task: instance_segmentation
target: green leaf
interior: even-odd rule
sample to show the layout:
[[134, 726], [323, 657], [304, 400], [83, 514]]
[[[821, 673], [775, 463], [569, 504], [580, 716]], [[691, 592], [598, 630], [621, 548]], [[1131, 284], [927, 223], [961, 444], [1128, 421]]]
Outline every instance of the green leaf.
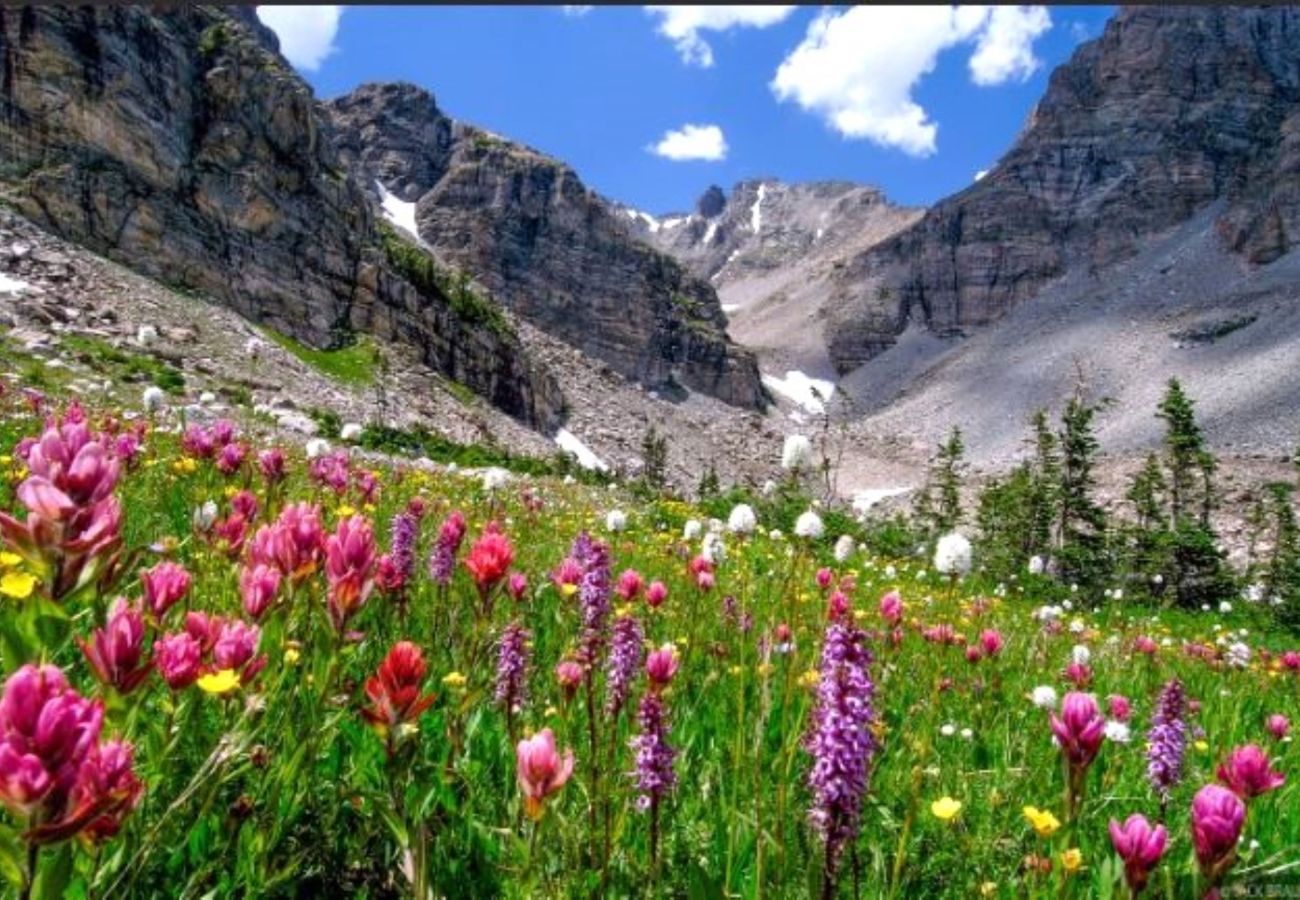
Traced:
[[48, 851], [42, 854], [38, 866], [38, 872], [33, 888], [33, 896], [39, 900], [62, 900], [67, 892], [67, 888], [73, 872], [73, 848], [71, 843], [66, 842], [58, 846], [52, 856]]
[[0, 828], [0, 874], [17, 887], [21, 887], [23, 879], [23, 856], [25, 848], [14, 830], [7, 828]]

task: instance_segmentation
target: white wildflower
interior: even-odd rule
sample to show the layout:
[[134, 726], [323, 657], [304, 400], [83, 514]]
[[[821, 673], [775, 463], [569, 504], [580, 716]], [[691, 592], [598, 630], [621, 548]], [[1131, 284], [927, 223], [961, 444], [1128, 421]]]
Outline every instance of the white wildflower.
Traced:
[[263, 341], [256, 337], [250, 337], [245, 344], [245, 354], [252, 359], [257, 359], [261, 354], [263, 347], [265, 346]]
[[1104, 728], [1104, 735], [1108, 740], [1119, 743], [1129, 743], [1131, 738], [1131, 733], [1129, 725], [1123, 722], [1112, 720], [1108, 720]]
[[1033, 575], [1041, 575], [1044, 570], [1044, 562], [1042, 556], [1035, 555], [1029, 560], [1028, 567], [1029, 573]]
[[351, 442], [355, 441], [361, 437], [364, 428], [359, 424], [354, 422], [350, 422], [343, 425], [340, 432], [340, 439]]
[[162, 389], [156, 386], [151, 385], [144, 390], [142, 397], [142, 404], [144, 409], [149, 412], [155, 412], [163, 406], [165, 399], [165, 395]]
[[951, 576], [962, 576], [968, 573], [971, 567], [971, 544], [966, 537], [956, 531], [939, 537], [934, 556], [934, 568], [941, 574]]
[[824, 532], [824, 525], [820, 516], [815, 512], [808, 510], [801, 514], [796, 521], [794, 529], [796, 536], [815, 539], [820, 538]]
[[765, 498], [771, 496], [775, 491], [777, 486], [775, 482], [769, 479], [764, 482], [761, 489], [762, 494]]
[[725, 544], [719, 534], [710, 532], [705, 535], [701, 545], [701, 555], [710, 562], [719, 563], [725, 560], [726, 554]]
[[1222, 614], [1227, 614], [1231, 613], [1233, 608], [1231, 602], [1224, 600], [1219, 605], [1219, 612]]
[[623, 531], [627, 525], [627, 516], [622, 510], [614, 509], [607, 513], [605, 521], [606, 529], [615, 533]]
[[940, 731], [941, 734], [946, 737], [952, 737], [956, 732], [956, 726], [950, 723], [947, 723], [941, 726]]
[[688, 519], [685, 523], [683, 530], [683, 540], [690, 542], [696, 540], [702, 532], [703, 528], [702, 523], [696, 519]]
[[806, 467], [812, 462], [812, 446], [807, 436], [795, 434], [786, 436], [782, 453], [782, 468], [789, 470], [795, 470]]
[[214, 501], [210, 500], [204, 503], [200, 506], [195, 508], [193, 515], [193, 523], [200, 531], [205, 531], [211, 528], [217, 517], [218, 513], [218, 509], [217, 505]]
[[136, 334], [136, 342], [142, 346], [148, 346], [155, 342], [159, 338], [159, 334], [158, 330], [155, 326], [146, 324], [138, 327]]
[[484, 489], [490, 492], [496, 491], [504, 487], [509, 481], [511, 477], [508, 471], [499, 467], [491, 467], [482, 472], [481, 482]]
[[1057, 693], [1055, 689], [1049, 685], [1041, 685], [1034, 688], [1031, 693], [1031, 699], [1033, 704], [1037, 707], [1043, 709], [1055, 709], [1057, 702]]
[[1252, 652], [1249, 646], [1241, 642], [1235, 642], [1228, 647], [1225, 656], [1225, 661], [1231, 666], [1235, 668], [1246, 668], [1250, 664]]
[[305, 452], [308, 459], [314, 459], [322, 456], [330, 452], [331, 446], [329, 442], [322, 438], [314, 438], [306, 442], [305, 447]]
[[1086, 645], [1078, 644], [1073, 647], [1071, 653], [1071, 658], [1073, 662], [1079, 665], [1088, 665], [1091, 660], [1091, 651]]
[[855, 540], [850, 535], [841, 535], [837, 540], [834, 546], [834, 557], [837, 562], [842, 563], [846, 562], [853, 553], [856, 548]]
[[752, 534], [757, 524], [756, 514], [750, 504], [737, 504], [731, 511], [728, 520], [727, 527], [732, 533], [744, 535]]

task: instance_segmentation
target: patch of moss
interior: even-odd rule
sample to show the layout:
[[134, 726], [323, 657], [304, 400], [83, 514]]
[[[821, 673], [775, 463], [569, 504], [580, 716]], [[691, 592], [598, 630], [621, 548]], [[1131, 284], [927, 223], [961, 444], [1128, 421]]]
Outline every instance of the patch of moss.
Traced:
[[310, 347], [288, 336], [263, 326], [260, 331], [270, 340], [277, 344], [320, 373], [340, 383], [355, 386], [366, 386], [373, 383], [378, 362], [377, 350], [373, 340], [366, 336], [358, 336], [352, 343], [336, 349], [323, 350]]
[[503, 337], [511, 335], [510, 327], [503, 313], [492, 301], [473, 290], [468, 273], [450, 271], [440, 266], [430, 253], [403, 236], [387, 222], [378, 222], [378, 228], [381, 246], [386, 258], [395, 271], [423, 292], [437, 294], [446, 298], [456, 315], [468, 324], [483, 326], [493, 333]]
[[209, 57], [218, 52], [225, 47], [229, 40], [229, 35], [225, 22], [218, 22], [208, 27], [201, 33], [198, 45], [198, 52], [205, 57]]
[[83, 335], [65, 335], [61, 341], [64, 348], [78, 357], [80, 361], [100, 373], [118, 380], [136, 382], [149, 382], [170, 394], [176, 395], [183, 394], [185, 387], [185, 379], [182, 373], [167, 362], [145, 354], [137, 353], [116, 347], [102, 339]]

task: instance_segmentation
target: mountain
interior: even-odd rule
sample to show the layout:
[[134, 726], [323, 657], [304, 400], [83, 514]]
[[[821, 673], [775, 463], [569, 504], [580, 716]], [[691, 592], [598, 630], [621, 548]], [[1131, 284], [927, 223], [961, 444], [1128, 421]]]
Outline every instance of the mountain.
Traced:
[[1048, 88], [1011, 149], [986, 176], [962, 192], [935, 205], [915, 225], [851, 258], [836, 275], [825, 337], [837, 371], [845, 374], [892, 346], [911, 321], [938, 335], [957, 335], [995, 321], [1070, 271], [1098, 272], [1137, 255], [1153, 239], [1214, 205], [1213, 228], [1240, 265], [1263, 265], [1281, 258], [1300, 242], [1300, 10], [1294, 7], [1150, 7], [1123, 8], [1108, 24], [1101, 38], [1081, 46], [1051, 77]]
[[413, 242], [398, 245], [380, 231], [368, 194], [350, 177], [334, 145], [329, 123], [305, 83], [275, 52], [275, 38], [246, 12], [189, 6], [155, 14], [145, 7], [22, 7], [0, 8], [0, 144], [6, 148], [0, 182], [7, 200], [34, 223], [175, 287], [194, 290], [314, 347], [336, 347], [363, 332], [413, 345], [433, 369], [471, 388], [508, 413], [539, 428], [553, 429], [564, 416], [564, 399], [554, 378], [534, 364], [507, 322], [487, 301], [452, 294], [436, 281]]
[[343, 163], [386, 206], [395, 222], [412, 232], [443, 264], [465, 272], [514, 313], [649, 388], [668, 394], [685, 386], [742, 407], [760, 408], [766, 400], [753, 356], [730, 341], [717, 296], [706, 280], [694, 276], [670, 257], [637, 240], [606, 200], [586, 187], [569, 166], [525, 146], [445, 116], [424, 88], [400, 84], [368, 84], [327, 103]]
[[728, 193], [713, 185], [698, 200], [695, 211], [657, 217], [626, 207], [619, 208], [641, 239], [672, 254], [696, 274], [714, 284], [729, 319], [729, 333], [756, 352], [765, 371], [776, 374], [790, 369], [831, 379], [833, 375], [821, 336], [821, 304], [831, 295], [830, 280], [845, 258], [876, 244], [916, 221], [923, 211], [895, 206], [875, 187], [840, 181], [789, 184], [768, 178], [741, 181]]

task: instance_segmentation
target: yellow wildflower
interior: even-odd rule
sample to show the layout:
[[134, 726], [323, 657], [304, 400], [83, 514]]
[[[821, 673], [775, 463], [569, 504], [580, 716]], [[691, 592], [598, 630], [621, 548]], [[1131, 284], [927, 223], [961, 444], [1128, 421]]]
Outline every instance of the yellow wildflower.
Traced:
[[1067, 873], [1073, 873], [1077, 871], [1082, 867], [1083, 857], [1081, 850], [1077, 847], [1068, 849], [1061, 854], [1061, 862], [1064, 869]]
[[1197, 751], [1204, 753], [1209, 751], [1209, 745], [1204, 739], [1199, 739], [1194, 742], [1194, 746]]
[[339, 518], [348, 518], [355, 514], [356, 510], [351, 506], [347, 504], [340, 504], [336, 509], [336, 513]]
[[19, 565], [22, 561], [22, 557], [12, 552], [5, 551], [0, 553], [0, 568], [11, 568]]
[[29, 573], [18, 571], [11, 571], [5, 573], [0, 579], [0, 593], [8, 597], [21, 600], [30, 597], [37, 582], [37, 578]]
[[931, 803], [930, 809], [933, 815], [942, 821], [947, 822], [952, 820], [960, 811], [963, 804], [959, 801], [949, 796], [945, 796]]
[[300, 660], [300, 651], [294, 647], [289, 647], [284, 652], [283, 659], [286, 665], [294, 665]]
[[997, 891], [997, 883], [992, 881], [986, 881], [980, 884], [980, 895], [986, 897], [991, 896]]
[[817, 686], [820, 680], [820, 673], [815, 669], [809, 669], [799, 677], [798, 682], [801, 687], [808, 688], [812, 688]]
[[198, 465], [196, 460], [190, 457], [183, 457], [172, 462], [172, 470], [179, 474], [193, 474], [197, 469]]
[[198, 687], [206, 693], [217, 695], [226, 695], [240, 686], [240, 677], [233, 669], [224, 669], [219, 671], [202, 676], [197, 681]]
[[1025, 817], [1041, 837], [1050, 838], [1059, 828], [1061, 823], [1049, 810], [1040, 810], [1033, 806], [1025, 806], [1022, 811]]
[[442, 683], [446, 686], [459, 689], [464, 687], [467, 682], [466, 676], [457, 671], [453, 671], [442, 678]]
[[565, 583], [560, 586], [560, 591], [563, 597], [568, 598], [572, 597], [578, 591], [578, 584]]

